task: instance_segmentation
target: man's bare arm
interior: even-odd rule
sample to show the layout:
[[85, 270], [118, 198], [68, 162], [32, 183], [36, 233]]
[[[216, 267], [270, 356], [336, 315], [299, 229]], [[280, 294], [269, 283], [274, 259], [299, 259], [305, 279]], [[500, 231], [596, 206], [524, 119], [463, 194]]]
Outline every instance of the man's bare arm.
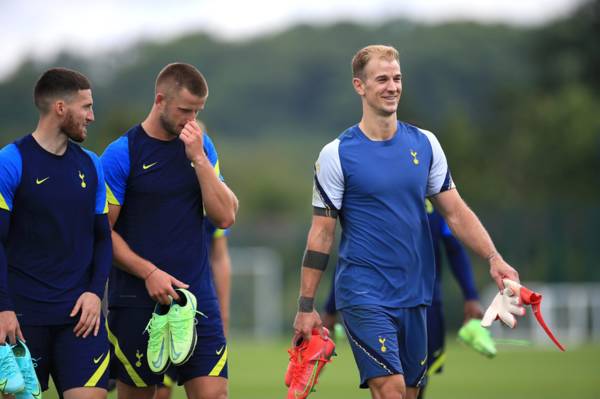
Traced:
[[489, 234], [476, 215], [467, 205], [461, 197], [456, 189], [452, 189], [443, 192], [431, 198], [432, 201], [437, 210], [441, 213], [454, 235], [470, 249], [482, 258], [488, 260], [490, 267], [490, 273], [492, 278], [500, 289], [504, 288], [502, 278], [508, 278], [515, 281], [519, 281], [519, 277], [518, 272], [507, 263], [498, 252]]
[[309, 339], [313, 328], [321, 328], [321, 321], [319, 315], [314, 309], [314, 298], [324, 269], [327, 263], [328, 259], [335, 237], [336, 219], [331, 217], [325, 216], [313, 215], [311, 228], [308, 234], [306, 250], [303, 260], [301, 270], [301, 280], [299, 304], [298, 312], [295, 319], [294, 325], [295, 333]]

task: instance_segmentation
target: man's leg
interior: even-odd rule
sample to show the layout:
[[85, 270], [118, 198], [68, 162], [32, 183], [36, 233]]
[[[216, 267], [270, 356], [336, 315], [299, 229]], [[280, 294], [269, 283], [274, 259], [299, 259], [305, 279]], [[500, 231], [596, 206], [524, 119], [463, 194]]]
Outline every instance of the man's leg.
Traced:
[[427, 342], [428, 338], [427, 329], [427, 306], [420, 306], [412, 308], [400, 308], [396, 313], [399, 330], [398, 340], [400, 344], [399, 350], [404, 370], [404, 381], [406, 385], [406, 397], [410, 399], [418, 398], [419, 390], [426, 378], [428, 354], [427, 349]]
[[172, 387], [160, 386], [156, 388], [156, 394], [153, 399], [170, 399], [172, 394]]
[[222, 377], [198, 377], [188, 381], [184, 385], [188, 399], [227, 399], [228, 396], [227, 379]]
[[176, 383], [177, 379], [176, 369], [175, 367], [171, 367], [166, 370], [162, 383], [157, 387], [156, 394], [153, 399], [170, 399], [172, 394], [172, 390]]
[[107, 390], [102, 388], [74, 388], [63, 392], [64, 399], [105, 399], [107, 396]]
[[196, 328], [198, 336], [196, 348], [189, 360], [176, 368], [178, 384], [183, 384], [189, 399], [227, 399], [227, 383], [228, 369], [227, 365], [228, 349], [220, 316], [219, 304], [217, 300], [198, 302], [198, 310], [204, 313], [206, 317], [198, 316]]
[[402, 398], [405, 392], [403, 375], [403, 368], [400, 359], [398, 348], [398, 335], [396, 323], [393, 315], [385, 308], [377, 306], [355, 306], [341, 310], [348, 340], [353, 352], [360, 376], [360, 388], [369, 388], [373, 383], [375, 388], [370, 388], [375, 398], [384, 398], [383, 394], [392, 395], [391, 392], [395, 392], [395, 397]]
[[149, 368], [146, 356], [148, 335], [143, 332], [152, 315], [153, 308], [115, 308], [110, 310], [108, 318], [108, 336], [111, 346], [111, 373], [117, 380], [118, 399], [153, 399], [156, 391], [156, 385], [160, 383], [163, 377], [152, 372]]
[[153, 399], [156, 391], [156, 387], [155, 385], [144, 387], [138, 387], [129, 385], [117, 379], [117, 385], [118, 399]]
[[97, 336], [90, 335], [86, 338], [76, 337], [73, 332], [74, 324], [70, 325], [58, 326], [54, 335], [51, 374], [58, 391], [67, 399], [106, 399], [110, 357], [110, 350], [103, 319]]
[[397, 373], [396, 375], [373, 378], [367, 381], [371, 392], [372, 399], [403, 399], [407, 398], [407, 390], [405, 384], [403, 375]]
[[[48, 389], [49, 378], [52, 365], [52, 349], [55, 338], [54, 333], [57, 327], [51, 326], [31, 326], [21, 325], [21, 329], [26, 340], [26, 344], [30, 352], [32, 360], [36, 366], [35, 372], [41, 387], [42, 392]], [[12, 396], [7, 397], [12, 398]]]

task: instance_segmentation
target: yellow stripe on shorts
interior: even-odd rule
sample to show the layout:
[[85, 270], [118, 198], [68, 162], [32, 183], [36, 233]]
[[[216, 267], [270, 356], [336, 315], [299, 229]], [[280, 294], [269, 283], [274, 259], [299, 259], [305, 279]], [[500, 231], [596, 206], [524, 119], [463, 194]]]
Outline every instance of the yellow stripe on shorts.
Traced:
[[444, 365], [446, 358], [446, 353], [442, 353], [434, 362], [429, 368], [427, 372], [427, 376], [431, 376], [432, 375], [436, 372]]
[[217, 363], [208, 375], [209, 376], [219, 376], [225, 365], [227, 360], [227, 352], [228, 350], [226, 346], [223, 354]]
[[109, 350], [106, 355], [103, 361], [98, 368], [91, 377], [84, 385], [84, 387], [96, 387], [97, 384], [100, 379], [106, 371], [108, 367], [110, 359], [110, 350]]
[[10, 211], [10, 209], [5, 199], [0, 192], [0, 209], [4, 209], [5, 210]]
[[116, 356], [125, 368], [128, 374], [137, 387], [147, 387], [148, 385], [146, 384], [135, 370], [125, 355], [122, 351], [119, 345], [118, 340], [111, 331], [108, 326], [108, 322], [106, 322], [106, 329], [108, 334], [108, 338], [110, 342], [114, 347]]

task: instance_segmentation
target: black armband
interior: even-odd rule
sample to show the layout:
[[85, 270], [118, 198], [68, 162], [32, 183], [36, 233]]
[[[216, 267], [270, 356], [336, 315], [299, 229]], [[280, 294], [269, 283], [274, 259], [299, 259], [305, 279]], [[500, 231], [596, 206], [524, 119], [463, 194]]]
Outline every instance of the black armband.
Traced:
[[310, 250], [307, 249], [304, 254], [302, 264], [303, 268], [304, 267], [315, 269], [323, 271], [326, 269], [328, 262], [329, 254], [324, 253]]
[[337, 209], [329, 208], [325, 208], [313, 207], [313, 215], [320, 216], [330, 217], [335, 219], [336, 218], [337, 218], [339, 213]]
[[308, 313], [313, 312], [314, 308], [314, 298], [300, 296], [298, 300], [298, 310], [299, 312]]

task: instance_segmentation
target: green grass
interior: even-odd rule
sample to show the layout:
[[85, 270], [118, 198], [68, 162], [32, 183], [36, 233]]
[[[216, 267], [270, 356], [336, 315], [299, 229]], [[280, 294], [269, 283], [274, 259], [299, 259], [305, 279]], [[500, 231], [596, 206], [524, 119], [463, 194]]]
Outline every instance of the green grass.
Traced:
[[[499, 346], [499, 354], [494, 360], [487, 359], [449, 339], [446, 368], [443, 373], [432, 377], [428, 389], [427, 399], [467, 399], [474, 398], [497, 399], [552, 399], [556, 398], [591, 399], [600, 399], [600, 367], [597, 362], [600, 357], [600, 345], [590, 345], [569, 349], [564, 354], [552, 347], [542, 348], [520, 348], [505, 346]], [[254, 342], [234, 338], [230, 344], [229, 370], [230, 376], [230, 397], [234, 399], [265, 399], [286, 397], [283, 377], [287, 363], [287, 342]], [[343, 399], [370, 398], [368, 390], [358, 390], [358, 377], [351, 351], [344, 340], [338, 346], [338, 355], [321, 376], [317, 391], [310, 395], [311, 399]], [[186, 398], [182, 388], [177, 388], [173, 399]], [[43, 398], [50, 399], [57, 398], [53, 392], [48, 391]], [[108, 397], [116, 398], [114, 393]]]

